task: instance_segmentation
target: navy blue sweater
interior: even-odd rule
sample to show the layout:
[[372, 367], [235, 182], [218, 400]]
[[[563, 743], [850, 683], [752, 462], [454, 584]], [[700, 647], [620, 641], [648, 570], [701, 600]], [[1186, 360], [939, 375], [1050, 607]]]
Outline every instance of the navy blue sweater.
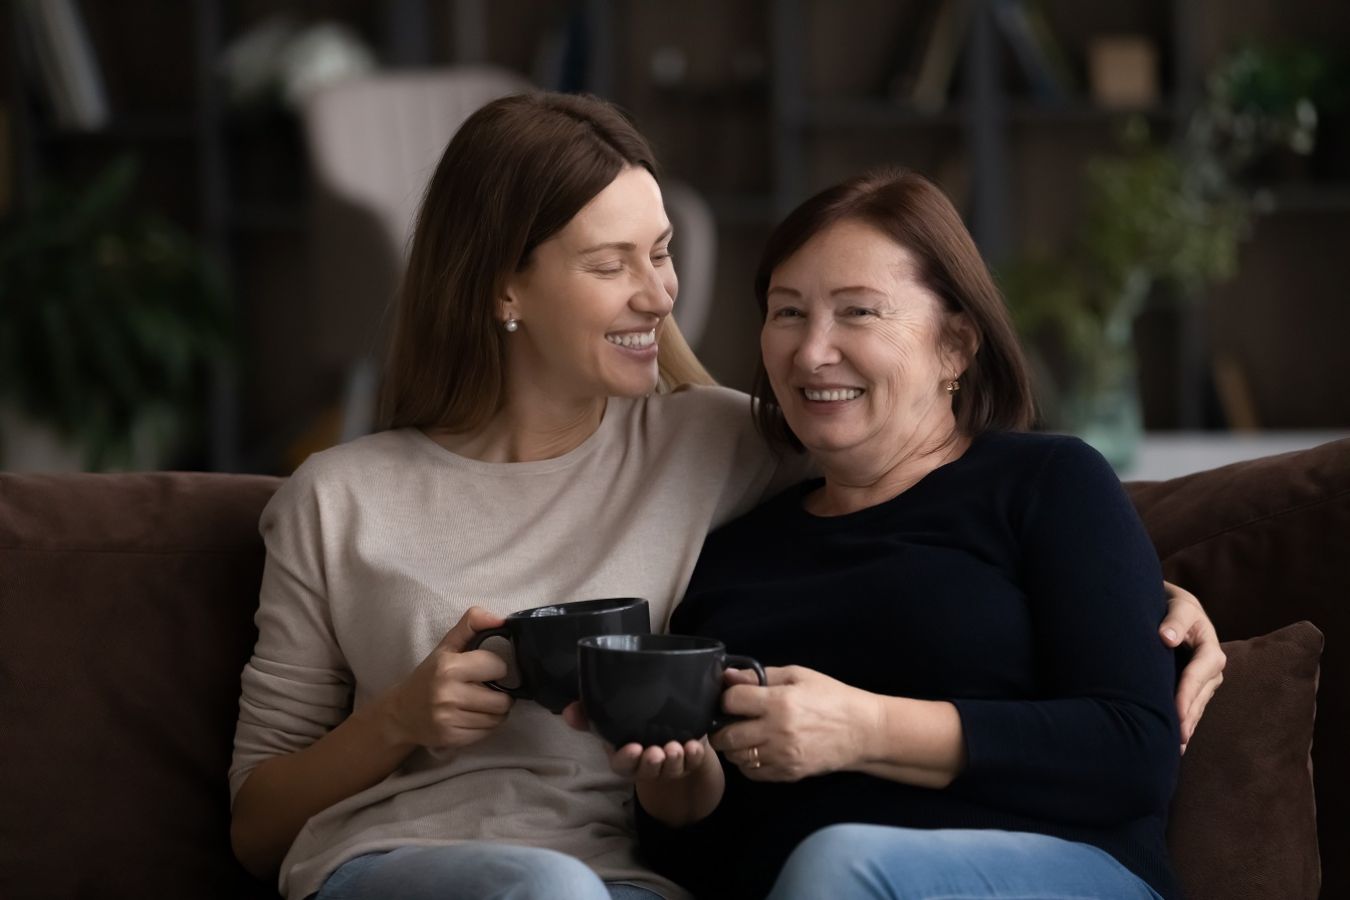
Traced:
[[1043, 434], [995, 433], [977, 438], [965, 454], [886, 503], [848, 515], [818, 518], [803, 510], [802, 499], [819, 480], [791, 490], [709, 536], [671, 631], [719, 637], [733, 653], [752, 655], [767, 666], [802, 665], [878, 694], [951, 701], [959, 711], [969, 763], [946, 790], [923, 789], [863, 774], [837, 773], [786, 783], [752, 783], [727, 763], [727, 793], [712, 816], [686, 829], [668, 829], [638, 809], [639, 830], [649, 863], [703, 897], [751, 898], [765, 895], [794, 845], [819, 827], [844, 821], [922, 828], [988, 828], [1042, 833], [1098, 846], [1169, 898], [1178, 895], [1165, 847], [1166, 813], [1179, 764], [1174, 657], [1156, 635], [1165, 607], [1160, 567], [1153, 548], [1118, 480], [1101, 456], [1077, 439]]

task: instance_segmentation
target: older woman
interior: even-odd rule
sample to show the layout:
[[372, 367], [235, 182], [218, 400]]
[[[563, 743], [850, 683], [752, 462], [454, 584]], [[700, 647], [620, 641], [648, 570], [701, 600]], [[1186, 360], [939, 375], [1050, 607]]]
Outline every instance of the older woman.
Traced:
[[1002, 301], [957, 213], [934, 186], [911, 172], [889, 171], [846, 182], [803, 203], [772, 234], [759, 269], [755, 292], [764, 315], [758, 421], [771, 438], [808, 449], [825, 478], [805, 483], [709, 537], [671, 630], [711, 636], [770, 665], [768, 687], [741, 683], [726, 691], [724, 707], [746, 719], [712, 736], [729, 767], [708, 752], [686, 761], [684, 779], [639, 781], [644, 843], [658, 868], [706, 897], [801, 897], [1172, 897], [1176, 891], [1164, 844], [1166, 813], [1179, 761], [1174, 661], [1155, 636], [1165, 610], [1158, 559], [1118, 480], [1098, 453], [1071, 437], [1025, 433], [1033, 410], [1023, 360]]

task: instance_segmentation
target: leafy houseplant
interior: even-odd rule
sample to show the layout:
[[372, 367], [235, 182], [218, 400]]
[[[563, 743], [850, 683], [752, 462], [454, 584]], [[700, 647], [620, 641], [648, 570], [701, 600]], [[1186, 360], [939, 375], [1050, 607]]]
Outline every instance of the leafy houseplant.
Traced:
[[90, 470], [131, 464], [136, 446], [148, 442], [167, 451], [197, 427], [207, 367], [228, 357], [232, 346], [232, 322], [221, 277], [199, 244], [161, 217], [136, 211], [131, 203], [138, 167], [133, 157], [125, 157], [108, 166], [84, 191], [51, 186], [41, 189], [30, 212], [0, 224], [0, 405], [76, 445]]
[[1251, 46], [1235, 51], [1208, 78], [1206, 102], [1192, 122], [1193, 136], [1212, 146], [1228, 172], [1238, 179], [1259, 181], [1298, 175], [1315, 147], [1326, 112], [1343, 104], [1342, 89], [1330, 58], [1308, 47], [1266, 48]]
[[1250, 220], [1250, 202], [1227, 179], [1211, 177], [1215, 169], [1204, 145], [1190, 146], [1180, 152], [1153, 143], [1142, 121], [1133, 120], [1127, 128], [1124, 153], [1091, 161], [1085, 173], [1086, 219], [1068, 253], [1035, 253], [1009, 266], [1001, 279], [1020, 330], [1032, 347], [1038, 367], [1039, 394], [1047, 424], [1080, 434], [1119, 466], [1129, 462], [1142, 427], [1135, 382], [1133, 324], [1148, 298], [1160, 288], [1184, 300], [1197, 296], [1206, 286], [1231, 276], [1237, 268], [1237, 248]]

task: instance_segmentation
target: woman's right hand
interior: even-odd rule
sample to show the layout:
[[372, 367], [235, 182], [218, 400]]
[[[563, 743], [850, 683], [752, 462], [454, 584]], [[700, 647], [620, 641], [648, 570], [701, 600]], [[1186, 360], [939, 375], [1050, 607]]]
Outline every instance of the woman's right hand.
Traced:
[[[701, 767], [716, 759], [706, 737], [681, 743], [673, 741], [661, 746], [656, 745], [645, 747], [638, 743], [630, 743], [618, 748], [604, 741], [604, 746], [610, 758], [612, 772], [635, 782], [650, 781], [679, 781], [698, 771]], [[590, 724], [581, 702], [573, 702], [563, 710], [562, 716], [566, 724], [576, 730], [590, 731]]]
[[470, 608], [408, 677], [389, 691], [383, 699], [385, 723], [392, 741], [441, 750], [456, 750], [481, 740], [504, 721], [513, 703], [511, 696], [486, 686], [482, 682], [505, 678], [509, 670], [504, 660], [490, 651], [482, 649], [469, 651], [465, 650], [476, 633], [501, 626], [505, 620], [477, 606]]

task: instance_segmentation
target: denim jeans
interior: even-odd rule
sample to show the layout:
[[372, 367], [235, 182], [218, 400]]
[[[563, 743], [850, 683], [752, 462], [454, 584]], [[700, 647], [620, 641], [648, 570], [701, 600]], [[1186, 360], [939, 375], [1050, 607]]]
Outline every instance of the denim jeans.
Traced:
[[588, 866], [573, 857], [547, 849], [482, 842], [472, 842], [446, 846], [412, 846], [354, 857], [333, 871], [312, 900], [661, 900], [659, 895], [647, 889], [626, 883], [604, 883]]
[[1111, 856], [1096, 847], [1043, 835], [990, 830], [923, 830], [854, 824], [830, 826], [811, 835], [793, 851], [778, 878], [768, 900], [978, 900], [997, 898], [1004, 900], [1086, 900], [1091, 897], [1118, 900], [1160, 900], [1159, 895]]

